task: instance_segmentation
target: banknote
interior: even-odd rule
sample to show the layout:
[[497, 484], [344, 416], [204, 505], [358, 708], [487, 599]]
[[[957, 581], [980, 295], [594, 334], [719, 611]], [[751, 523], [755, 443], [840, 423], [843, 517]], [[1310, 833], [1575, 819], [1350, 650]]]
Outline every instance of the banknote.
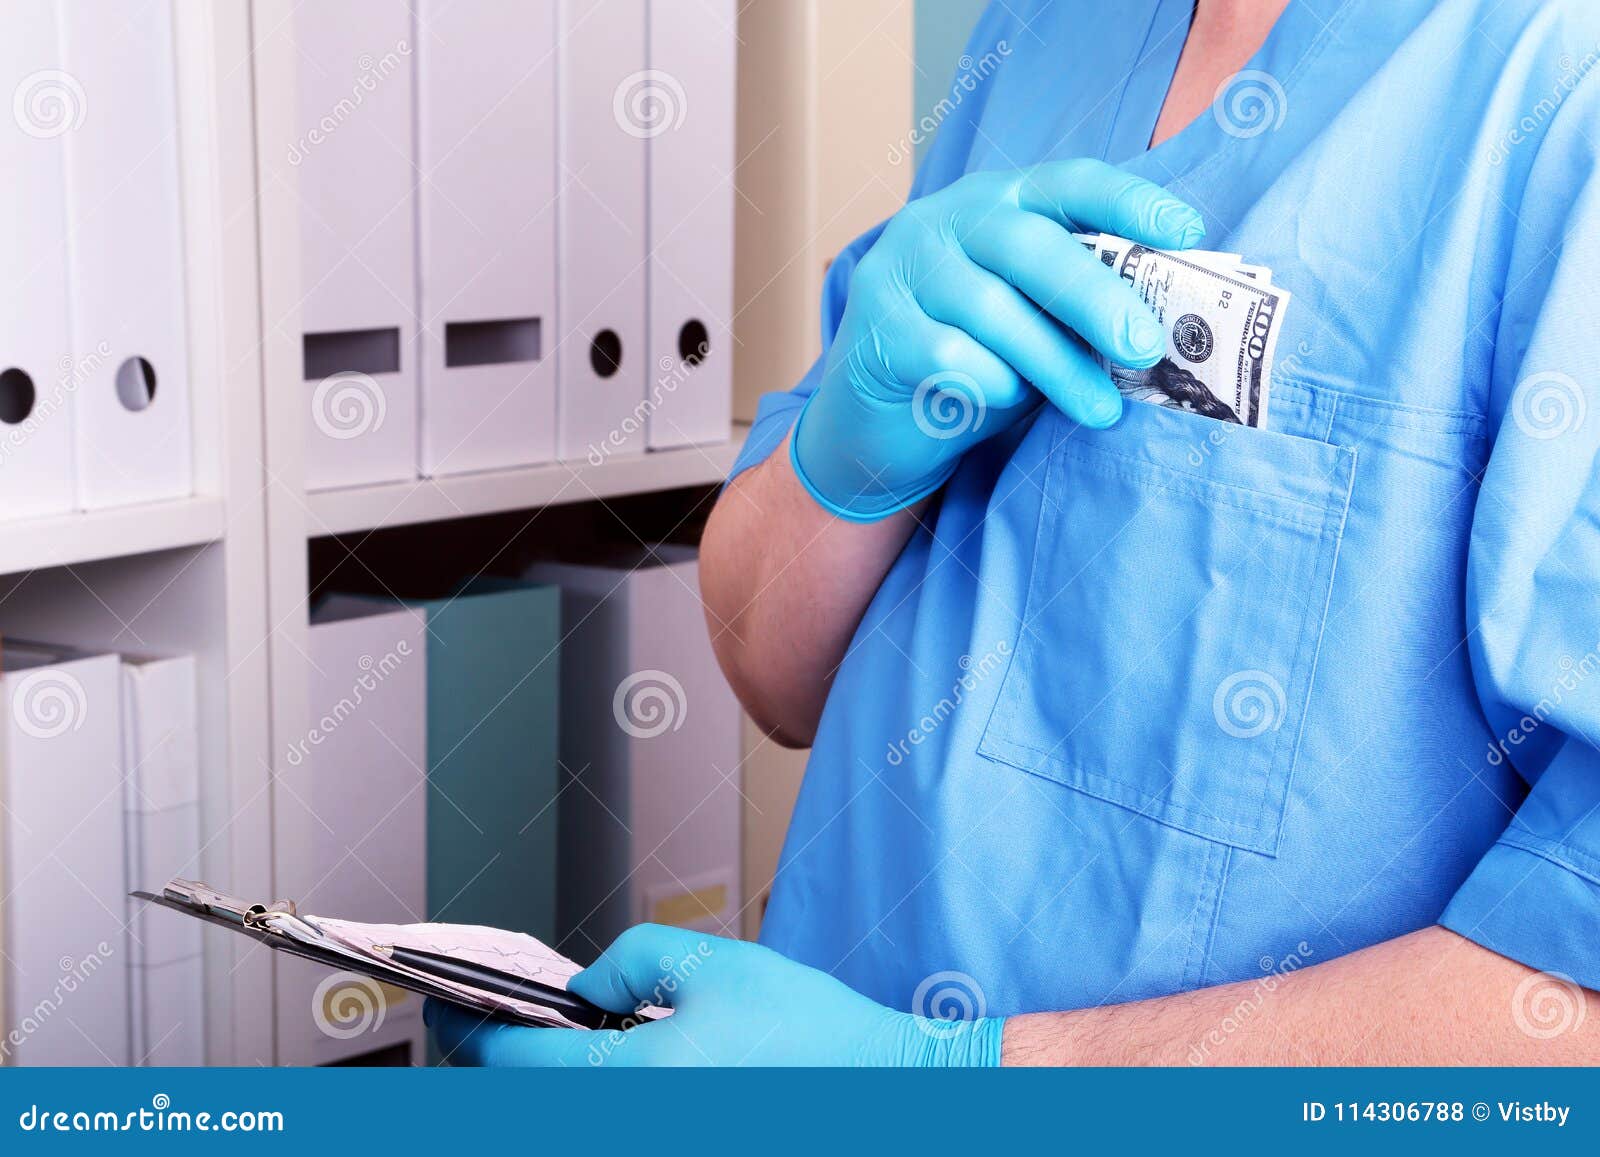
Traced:
[[1117, 387], [1129, 398], [1190, 411], [1224, 421], [1264, 428], [1268, 420], [1275, 348], [1292, 295], [1273, 284], [1271, 268], [1245, 262], [1241, 254], [1200, 251], [1178, 252], [1154, 249], [1107, 234], [1078, 234], [1078, 238], [1104, 264], [1119, 274], [1154, 312], [1167, 334], [1167, 355], [1152, 368], [1141, 370], [1112, 364], [1107, 367]]

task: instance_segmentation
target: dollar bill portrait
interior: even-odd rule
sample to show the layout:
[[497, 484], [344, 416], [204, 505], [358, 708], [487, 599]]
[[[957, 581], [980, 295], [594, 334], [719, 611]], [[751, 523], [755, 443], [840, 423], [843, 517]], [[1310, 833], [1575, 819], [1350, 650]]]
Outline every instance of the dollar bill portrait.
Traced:
[[1167, 356], [1152, 367], [1143, 370], [1114, 365], [1110, 367], [1110, 377], [1125, 397], [1188, 411], [1225, 422], [1242, 423], [1234, 409], [1220, 399], [1196, 375]]

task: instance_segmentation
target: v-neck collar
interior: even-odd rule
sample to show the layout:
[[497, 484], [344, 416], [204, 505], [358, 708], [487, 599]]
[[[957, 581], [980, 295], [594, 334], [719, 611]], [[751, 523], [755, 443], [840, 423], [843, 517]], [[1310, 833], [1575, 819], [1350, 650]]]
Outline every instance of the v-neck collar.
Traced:
[[1176, 71], [1194, 9], [1194, 0], [1154, 0], [1149, 17], [1149, 30], [1113, 118], [1107, 141], [1105, 158], [1134, 173], [1165, 183], [1183, 176], [1203, 162], [1210, 161], [1263, 134], [1262, 129], [1292, 115], [1292, 94], [1330, 21], [1317, 13], [1311, 0], [1291, 0], [1258, 49], [1232, 79], [1220, 101], [1211, 105], [1174, 135], [1153, 148], [1148, 147]]

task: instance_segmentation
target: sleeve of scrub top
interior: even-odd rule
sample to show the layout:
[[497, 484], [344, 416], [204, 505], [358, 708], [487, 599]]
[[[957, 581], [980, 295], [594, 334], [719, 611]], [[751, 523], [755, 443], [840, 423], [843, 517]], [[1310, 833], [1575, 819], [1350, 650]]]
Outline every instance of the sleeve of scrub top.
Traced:
[[763, 461], [782, 443], [806, 400], [816, 390], [827, 354], [842, 318], [850, 276], [858, 262], [876, 240], [884, 227], [882, 223], [849, 244], [831, 263], [824, 280], [822, 295], [822, 354], [793, 389], [768, 393], [762, 397], [748, 436], [730, 472], [728, 482]]
[[[882, 222], [850, 243], [831, 263], [824, 280], [821, 305], [822, 354], [793, 389], [764, 394], [745, 443], [730, 472], [729, 481], [766, 459], [784, 440], [805, 401], [816, 390], [827, 354], [842, 319], [850, 280], [858, 263], [878, 238], [887, 222]], [[909, 194], [912, 200], [946, 185], [963, 175], [981, 113], [987, 105], [994, 69], [980, 76], [957, 77], [952, 89], [948, 113], [940, 123]], [[964, 54], [974, 60], [994, 59], [1009, 54], [1001, 50], [1017, 19], [1004, 4], [989, 4], [978, 21]]]
[[1468, 643], [1478, 693], [1496, 742], [1485, 758], [1510, 761], [1531, 788], [1502, 835], [1456, 894], [1440, 922], [1457, 933], [1537, 970], [1560, 974], [1590, 989], [1600, 989], [1600, 335], [1596, 326], [1596, 285], [1600, 280], [1600, 77], [1577, 87], [1552, 119], [1529, 168], [1498, 328], [1496, 363], [1490, 407], [1500, 424], [1477, 499], [1468, 558]]

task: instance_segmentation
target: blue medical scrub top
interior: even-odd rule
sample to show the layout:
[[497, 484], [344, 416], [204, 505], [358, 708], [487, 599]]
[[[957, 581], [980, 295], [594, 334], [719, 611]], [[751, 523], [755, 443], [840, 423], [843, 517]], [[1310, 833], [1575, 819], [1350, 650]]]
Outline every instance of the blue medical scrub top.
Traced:
[[[1210, 246], [1269, 266], [1293, 296], [1277, 351], [1268, 428], [1254, 430], [1136, 402], [1111, 430], [1080, 429], [1055, 409], [970, 453], [882, 583], [841, 666], [820, 723], [763, 926], [763, 941], [891, 1006], [916, 1010], [956, 986], [991, 1015], [1129, 1001], [1316, 963], [1438, 922], [1504, 955], [1600, 989], [1600, 175], [1600, 7], [1587, 0], [1297, 0], [1211, 110], [1159, 148], [1146, 149], [1189, 26], [1189, 0], [1010, 2], [980, 19], [913, 197], [978, 171], [1078, 156], [1102, 157], [1167, 187], [1204, 212]], [[735, 474], [773, 452], [819, 377], [816, 366], [794, 390], [766, 396]], [[831, 267], [823, 300], [823, 342], [835, 335], [854, 268], [879, 232], [851, 244]]]

